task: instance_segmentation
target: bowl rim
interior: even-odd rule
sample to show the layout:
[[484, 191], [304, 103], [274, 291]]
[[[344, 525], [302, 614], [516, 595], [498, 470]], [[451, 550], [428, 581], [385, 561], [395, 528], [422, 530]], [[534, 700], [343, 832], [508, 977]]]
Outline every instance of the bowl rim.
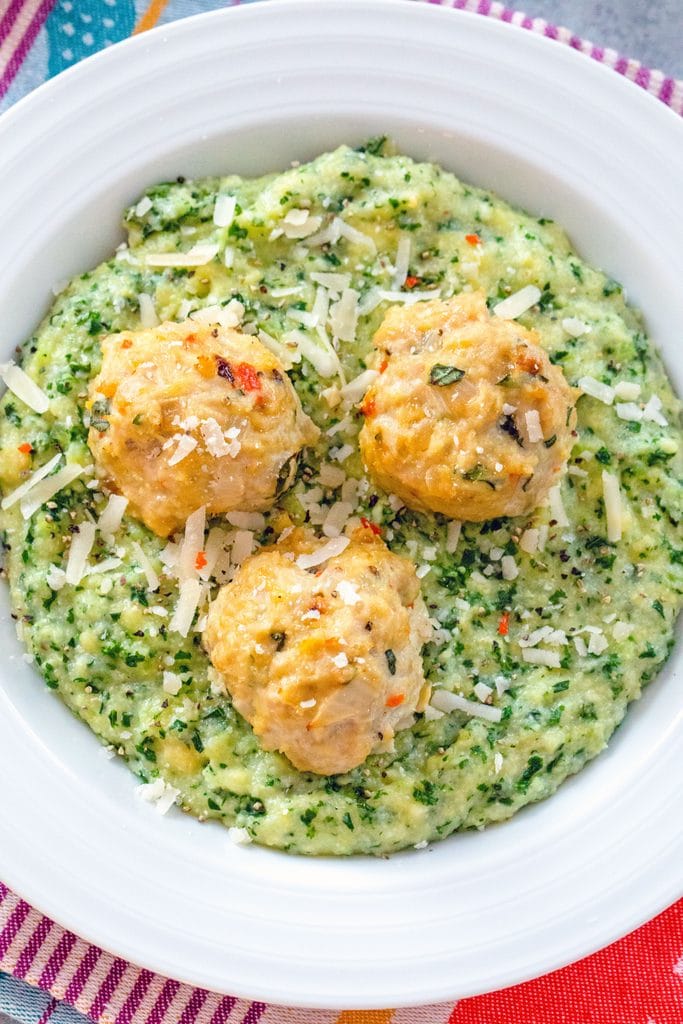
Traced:
[[[207, 12], [158, 27], [145, 34], [128, 39], [73, 66], [19, 101], [0, 116], [0, 141], [18, 128], [30, 132], [27, 123], [35, 111], [47, 108], [59, 100], [60, 94], [76, 87], [97, 87], [97, 77], [102, 68], [119, 66], [128, 56], [138, 56], [197, 30], [198, 26], [222, 23], [228, 17], [232, 23], [259, 23], [277, 10], [281, 18], [284, 11], [294, 18], [307, 7], [321, 11], [380, 11], [395, 8], [404, 12], [406, 17], [444, 19], [444, 24], [455, 18], [481, 25], [479, 31], [494, 38], [510, 40], [514, 31], [520, 48], [545, 53], [554, 41], [519, 27], [483, 17], [477, 13], [407, 0], [260, 0], [256, 4]], [[635, 84], [569, 47], [555, 45], [555, 62], [569, 69], [581, 67], [615, 97], [639, 106], [651, 124], [658, 121], [663, 133], [678, 132], [683, 142], [683, 124], [677, 114]], [[667, 884], [660, 884], [656, 901], [644, 901], [632, 913], [621, 914], [620, 923], [609, 928], [595, 929], [587, 947], [566, 949], [559, 960], [547, 956], [541, 960], [541, 972], [545, 973], [603, 946], [649, 918], [678, 897], [681, 891], [681, 879], [672, 871]], [[14, 890], [25, 895], [31, 903], [90, 941], [102, 946], [102, 938], [81, 911], [63, 906], [56, 892], [50, 892], [24, 873], [18, 863], [15, 870], [3, 866], [3, 875]], [[342, 1008], [397, 1005], [386, 990], [359, 1004], [352, 992], [345, 1000], [337, 998], [336, 1005]], [[162, 966], [137, 954], [131, 957], [119, 947], [114, 951], [152, 970], [166, 973]], [[501, 987], [517, 983], [536, 974], [517, 974], [501, 972]], [[455, 997], [453, 983], [448, 982], [429, 998], [448, 999]], [[307, 1001], [304, 992], [291, 1005], [318, 1007], [321, 1003]], [[277, 989], [268, 990], [264, 998], [275, 1002], [282, 1001]], [[425, 1001], [423, 995], [417, 1000], [409, 998], [398, 1005], [417, 1005]], [[187, 984], [206, 986], [206, 982], [187, 976]], [[475, 993], [466, 987], [456, 992], [460, 996]], [[230, 989], [239, 993], [239, 985], [231, 981]], [[322, 17], [320, 13], [305, 12], [308, 17]], [[176, 969], [170, 976], [183, 978]], [[246, 998], [256, 998], [253, 994], [244, 992]]]

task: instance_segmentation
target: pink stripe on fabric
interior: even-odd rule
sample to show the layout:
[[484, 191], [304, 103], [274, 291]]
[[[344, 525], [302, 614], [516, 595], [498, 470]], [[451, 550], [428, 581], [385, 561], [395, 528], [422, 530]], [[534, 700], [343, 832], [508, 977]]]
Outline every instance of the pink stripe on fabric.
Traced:
[[668, 77], [664, 79], [659, 91], [659, 99], [668, 104], [669, 104], [672, 98], [676, 83], [674, 79]]
[[116, 1018], [116, 1024], [131, 1024], [135, 1014], [142, 1000], [154, 977], [153, 973], [143, 968], [138, 975], [131, 991], [129, 994]]
[[25, 58], [34, 42], [37, 35], [55, 4], [56, 0], [44, 0], [29, 25], [17, 48], [10, 59], [4, 72], [0, 78], [0, 99], [4, 96], [22, 65]]
[[72, 933], [64, 932], [42, 973], [39, 982], [39, 987], [49, 990], [53, 984], [58, 974], [76, 941], [76, 937]]
[[10, 946], [20, 929], [29, 913], [30, 909], [28, 905], [21, 900], [11, 914], [5, 926], [0, 934], [0, 959], [6, 954]]
[[52, 998], [47, 1005], [37, 1024], [47, 1024], [54, 1013], [58, 1006], [58, 1003], [56, 999]]
[[113, 961], [109, 971], [102, 984], [87, 1014], [97, 1021], [101, 1017], [104, 1009], [114, 993], [124, 973], [129, 965], [123, 960], [116, 958]]
[[79, 966], [66, 991], [64, 998], [67, 1003], [74, 1004], [82, 992], [99, 959], [102, 954], [101, 950], [95, 946], [89, 946]]
[[20, 11], [23, 6], [24, 0], [12, 0], [5, 12], [0, 20], [0, 44], [7, 38], [15, 22]]
[[211, 1020], [210, 1024], [225, 1024], [229, 1017], [237, 1001], [236, 997], [225, 996], [220, 1002], [217, 1007]]
[[267, 1008], [266, 1004], [262, 1002], [253, 1002], [247, 1013], [243, 1019], [242, 1024], [257, 1024], [257, 1023], [265, 1012]]
[[180, 983], [172, 980], [168, 979], [164, 985], [154, 1006], [147, 1019], [146, 1024], [161, 1024], [168, 1009], [180, 988]]
[[179, 1024], [193, 1024], [198, 1014], [205, 1002], [208, 996], [208, 992], [203, 989], [194, 989], [188, 1002], [180, 1017]]
[[0, 880], [0, 900], [4, 901], [10, 895], [10, 891], [4, 883]]
[[56, 927], [49, 918], [42, 917], [34, 930], [29, 940], [24, 947], [18, 959], [15, 967], [13, 971], [14, 976], [18, 977], [23, 979], [31, 966], [40, 948], [44, 943], [53, 927]]

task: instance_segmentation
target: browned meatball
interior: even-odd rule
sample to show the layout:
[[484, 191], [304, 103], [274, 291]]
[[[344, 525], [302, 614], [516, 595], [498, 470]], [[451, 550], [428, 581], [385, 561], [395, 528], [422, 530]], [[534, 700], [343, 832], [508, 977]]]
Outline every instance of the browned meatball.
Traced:
[[361, 452], [368, 471], [383, 489], [400, 497], [410, 507], [438, 512], [457, 519], [479, 521], [496, 517], [523, 515], [540, 504], [561, 475], [572, 446], [575, 396], [559, 368], [551, 364], [535, 333], [489, 314], [482, 293], [390, 309], [374, 340], [381, 372], [369, 389], [362, 406], [366, 419], [360, 435]]
[[395, 732], [413, 724], [415, 711], [424, 709], [430, 692], [422, 668], [421, 649], [432, 633], [413, 564], [394, 554], [369, 530], [359, 529], [354, 537], [325, 542], [346, 549], [322, 562], [310, 566], [325, 554], [325, 545], [310, 534], [298, 529], [283, 544], [263, 550], [245, 561], [232, 582], [222, 588], [211, 607], [204, 635], [204, 644], [238, 711], [248, 720], [266, 748], [282, 751], [298, 769], [323, 774], [343, 773], [362, 763], [371, 752], [389, 748]]
[[287, 484], [292, 459], [304, 445], [314, 442], [320, 432], [302, 410], [298, 396], [278, 359], [256, 339], [233, 330], [186, 321], [104, 338], [102, 369], [89, 388], [91, 423], [89, 442], [99, 473], [130, 500], [129, 510], [161, 537], [181, 529], [190, 513], [203, 504], [210, 516], [235, 510], [262, 511], [271, 506], [278, 491]]

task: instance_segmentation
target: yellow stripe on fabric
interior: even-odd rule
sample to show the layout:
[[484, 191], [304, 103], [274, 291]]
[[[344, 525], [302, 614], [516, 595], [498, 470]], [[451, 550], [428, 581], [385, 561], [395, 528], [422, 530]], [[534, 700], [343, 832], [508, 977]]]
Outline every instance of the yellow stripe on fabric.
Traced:
[[152, 28], [156, 25], [169, 0], [152, 0], [145, 12], [139, 20], [134, 29], [132, 34], [136, 35]]
[[388, 1010], [348, 1011], [342, 1011], [336, 1021], [336, 1024], [391, 1024], [394, 1013], [393, 1008]]

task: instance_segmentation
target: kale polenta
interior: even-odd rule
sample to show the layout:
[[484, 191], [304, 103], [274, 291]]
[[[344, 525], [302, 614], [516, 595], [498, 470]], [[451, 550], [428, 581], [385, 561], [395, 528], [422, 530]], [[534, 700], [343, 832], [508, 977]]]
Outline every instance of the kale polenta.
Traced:
[[[385, 853], [505, 819], [525, 804], [546, 797], [599, 752], [670, 652], [682, 588], [680, 407], [642, 323], [616, 282], [584, 263], [555, 223], [525, 214], [433, 165], [415, 163], [376, 141], [356, 151], [345, 147], [285, 172], [250, 181], [235, 176], [155, 185], [125, 216], [128, 239], [111, 260], [70, 282], [17, 361], [1, 368], [8, 390], [0, 404], [0, 474], [5, 562], [19, 634], [44, 681], [141, 778], [143, 796], [231, 826], [233, 837], [304, 854]], [[511, 345], [511, 372], [500, 370], [500, 348], [467, 353], [471, 320]], [[457, 337], [420, 318], [449, 317], [458, 306]], [[324, 750], [309, 733], [316, 722], [327, 731]]]

